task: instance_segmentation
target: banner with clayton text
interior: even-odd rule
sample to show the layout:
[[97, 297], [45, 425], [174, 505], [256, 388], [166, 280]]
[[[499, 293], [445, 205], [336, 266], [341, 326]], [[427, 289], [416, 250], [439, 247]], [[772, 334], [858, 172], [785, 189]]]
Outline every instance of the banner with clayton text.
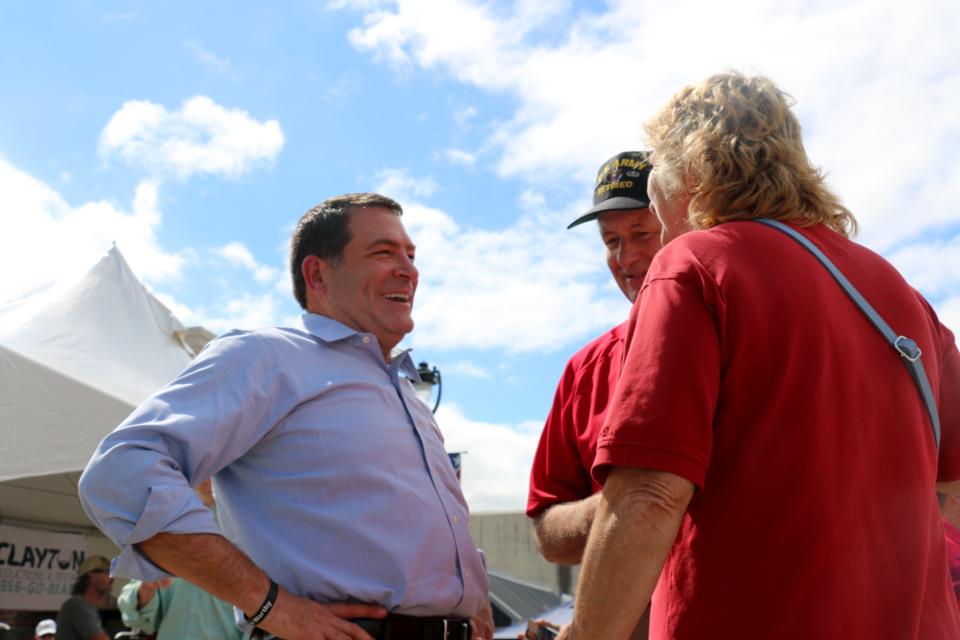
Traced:
[[5, 525], [0, 525], [0, 609], [47, 610], [57, 610], [67, 597], [76, 578], [76, 571], [86, 555], [85, 537], [81, 535], [48, 532]]

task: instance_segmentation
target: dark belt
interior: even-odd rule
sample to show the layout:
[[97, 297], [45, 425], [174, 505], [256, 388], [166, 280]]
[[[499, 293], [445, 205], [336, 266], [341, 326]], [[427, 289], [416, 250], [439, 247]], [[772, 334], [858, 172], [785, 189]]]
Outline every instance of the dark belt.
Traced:
[[384, 618], [380, 619], [358, 618], [350, 621], [359, 626], [376, 640], [471, 640], [471, 630], [469, 620], [460, 618], [419, 617], [395, 614], [389, 614]]

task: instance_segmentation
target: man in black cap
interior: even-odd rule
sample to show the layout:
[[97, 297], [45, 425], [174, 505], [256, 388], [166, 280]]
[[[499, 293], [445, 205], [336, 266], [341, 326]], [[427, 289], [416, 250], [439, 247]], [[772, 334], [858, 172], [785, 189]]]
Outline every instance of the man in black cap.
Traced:
[[[598, 502], [600, 485], [593, 481], [590, 473], [606, 409], [619, 375], [627, 323], [624, 322], [588, 344], [569, 360], [557, 389], [553, 406], [545, 424], [532, 467], [527, 513], [534, 521], [540, 551], [548, 561], [565, 564], [579, 564]], [[598, 172], [592, 208], [570, 224], [568, 228], [596, 219], [606, 250], [607, 266], [622, 292], [631, 302], [635, 301], [651, 261], [661, 246], [661, 224], [650, 210], [646, 186], [651, 167], [644, 152], [629, 151], [620, 153], [602, 165]], [[646, 637], [646, 623], [644, 619], [635, 637]]]

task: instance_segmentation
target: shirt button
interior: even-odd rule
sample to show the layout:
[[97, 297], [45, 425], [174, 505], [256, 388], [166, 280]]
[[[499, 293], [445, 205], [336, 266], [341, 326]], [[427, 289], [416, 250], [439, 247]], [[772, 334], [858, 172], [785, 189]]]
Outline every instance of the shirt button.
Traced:
[[459, 519], [458, 516], [452, 516], [452, 522], [455, 524], [459, 523]]
[[369, 344], [370, 341], [370, 337], [368, 336], [364, 336], [362, 339], [362, 340], [364, 344]]

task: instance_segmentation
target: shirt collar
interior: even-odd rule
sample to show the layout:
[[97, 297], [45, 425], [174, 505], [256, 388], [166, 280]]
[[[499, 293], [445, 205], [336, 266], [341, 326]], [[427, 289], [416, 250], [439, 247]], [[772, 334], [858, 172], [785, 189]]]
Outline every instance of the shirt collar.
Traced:
[[410, 353], [412, 349], [409, 348], [405, 349], [395, 348], [391, 354], [392, 362], [396, 363], [404, 374], [414, 382], [422, 382], [416, 366]]
[[314, 313], [307, 312], [300, 316], [302, 328], [312, 335], [325, 342], [336, 342], [355, 335], [359, 335], [359, 332], [329, 317]]
[[[351, 337], [371, 334], [363, 334], [329, 317], [319, 314], [307, 312], [300, 316], [302, 328], [309, 333], [324, 342], [331, 343], [341, 341]], [[392, 366], [398, 369], [411, 379], [417, 382], [421, 381], [416, 367], [410, 354], [411, 349], [405, 349], [395, 348], [391, 353]]]

